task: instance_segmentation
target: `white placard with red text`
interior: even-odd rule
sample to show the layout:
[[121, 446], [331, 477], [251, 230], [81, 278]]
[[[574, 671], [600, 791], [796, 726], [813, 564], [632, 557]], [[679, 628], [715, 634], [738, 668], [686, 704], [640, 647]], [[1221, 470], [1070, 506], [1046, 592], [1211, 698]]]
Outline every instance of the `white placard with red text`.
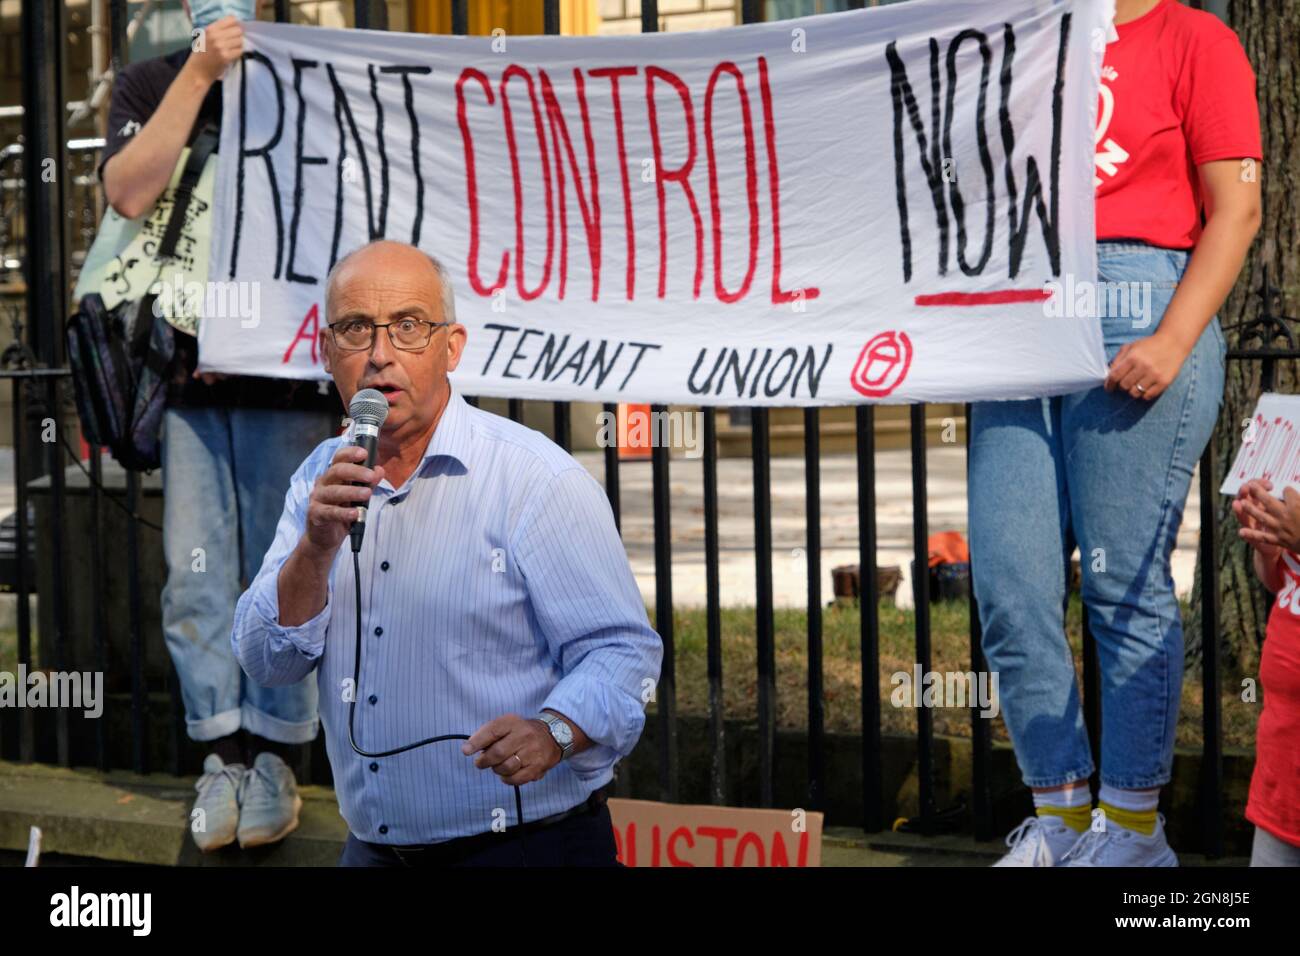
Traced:
[[1242, 422], [1242, 443], [1237, 455], [1220, 488], [1222, 494], [1236, 495], [1242, 485], [1252, 479], [1268, 479], [1272, 484], [1273, 493], [1280, 497], [1287, 486], [1300, 491], [1300, 396], [1265, 392], [1260, 398], [1251, 418]]
[[210, 280], [256, 284], [256, 315], [208, 316], [200, 329], [200, 365], [205, 370], [301, 378], [324, 377], [315, 337], [325, 319], [324, 281], [332, 261], [376, 235], [413, 242], [446, 262], [470, 340], [453, 380], [467, 394], [546, 399], [738, 405], [795, 405], [1019, 398], [1063, 393], [1101, 383], [1106, 365], [1098, 321], [1049, 290], [1096, 278], [1093, 169], [1099, 74], [1114, 0], [913, 0], [892, 6], [705, 32], [607, 37], [451, 37], [248, 23], [246, 57], [227, 74]]

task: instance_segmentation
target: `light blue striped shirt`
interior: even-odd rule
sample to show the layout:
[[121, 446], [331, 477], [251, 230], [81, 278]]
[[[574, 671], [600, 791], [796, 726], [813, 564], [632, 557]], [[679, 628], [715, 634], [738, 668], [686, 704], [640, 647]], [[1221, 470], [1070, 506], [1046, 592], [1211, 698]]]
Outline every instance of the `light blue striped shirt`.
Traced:
[[[356, 744], [375, 753], [444, 733], [470, 734], [492, 718], [512, 713], [529, 718], [548, 707], [572, 719], [594, 743], [521, 790], [526, 822], [569, 809], [611, 779], [614, 763], [631, 751], [644, 726], [644, 709], [659, 678], [663, 643], [651, 627], [603, 489], [578, 462], [539, 432], [471, 406], [452, 388], [449, 402], [427, 446], [421, 465], [399, 489], [381, 481], [370, 503], [361, 557], [363, 660], [356, 695]], [[492, 830], [495, 818], [515, 825], [514, 793], [493, 771], [476, 769], [458, 741], [440, 742], [388, 758], [359, 757], [349, 745], [346, 693], [355, 665], [355, 592], [350, 545], [344, 540], [331, 570], [327, 605], [316, 617], [294, 628], [278, 624], [278, 573], [300, 539], [312, 487], [347, 435], [321, 443], [294, 474], [274, 541], [254, 581], [237, 604], [232, 635], [233, 650], [248, 676], [264, 686], [290, 684], [317, 670], [321, 716], [341, 814], [360, 840], [401, 845], [436, 842]]]

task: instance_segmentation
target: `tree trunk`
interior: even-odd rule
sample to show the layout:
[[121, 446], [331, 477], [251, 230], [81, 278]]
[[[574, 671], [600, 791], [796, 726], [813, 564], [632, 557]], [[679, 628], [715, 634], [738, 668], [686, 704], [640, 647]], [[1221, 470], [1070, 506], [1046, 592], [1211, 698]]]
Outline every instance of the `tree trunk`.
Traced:
[[[1258, 101], [1263, 134], [1263, 162], [1260, 174], [1263, 202], [1263, 223], [1238, 281], [1219, 314], [1230, 349], [1296, 348], [1283, 338], [1271, 341], [1229, 327], [1260, 317], [1266, 307], [1273, 316], [1294, 316], [1300, 308], [1300, 115], [1300, 0], [1232, 0], [1228, 15], [1256, 72]], [[1264, 633], [1270, 599], [1254, 576], [1248, 547], [1239, 538], [1229, 499], [1216, 493], [1217, 559], [1221, 600], [1220, 650], [1225, 684], [1255, 674], [1260, 640]], [[1241, 444], [1243, 421], [1250, 418], [1261, 390], [1262, 362], [1256, 358], [1228, 358], [1223, 406], [1214, 439], [1216, 485], [1221, 481]], [[1271, 391], [1295, 392], [1300, 373], [1300, 362], [1276, 361]], [[1187, 659], [1190, 667], [1199, 663], [1201, 655], [1199, 624], [1187, 630]], [[1267, 303], [1260, 296], [1266, 269], [1268, 283], [1282, 294]], [[1199, 623], [1200, 565], [1193, 597]], [[1295, 319], [1286, 324], [1296, 332]]]

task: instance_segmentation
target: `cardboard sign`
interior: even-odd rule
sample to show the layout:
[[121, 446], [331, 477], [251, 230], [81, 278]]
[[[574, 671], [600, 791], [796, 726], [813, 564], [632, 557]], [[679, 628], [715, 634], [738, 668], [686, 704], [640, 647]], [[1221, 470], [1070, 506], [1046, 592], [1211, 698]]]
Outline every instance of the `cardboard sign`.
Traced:
[[292, 378], [325, 378], [317, 343], [325, 315], [325, 280], [333, 262], [376, 237], [417, 244], [447, 265], [469, 342], [452, 380], [467, 394], [529, 399], [776, 406], [1025, 398], [1073, 392], [1104, 381], [1106, 365], [1098, 317], [1059, 291], [1095, 283], [1094, 142], [1110, 0], [913, 0], [902, 4], [710, 31], [622, 36], [433, 36], [249, 22], [244, 57], [226, 75], [211, 279], [260, 288], [258, 320], [206, 319], [200, 330], [200, 369]]
[[1243, 423], [1241, 447], [1220, 488], [1221, 493], [1235, 496], [1244, 483], [1253, 479], [1267, 479], [1272, 482], [1274, 495], [1281, 497], [1285, 488], [1290, 487], [1300, 491], [1300, 396], [1266, 393], [1261, 396], [1251, 419]]
[[813, 867], [820, 866], [823, 813], [800, 810], [775, 810], [674, 804], [651, 801], [612, 798], [608, 800], [620, 861], [628, 867]]

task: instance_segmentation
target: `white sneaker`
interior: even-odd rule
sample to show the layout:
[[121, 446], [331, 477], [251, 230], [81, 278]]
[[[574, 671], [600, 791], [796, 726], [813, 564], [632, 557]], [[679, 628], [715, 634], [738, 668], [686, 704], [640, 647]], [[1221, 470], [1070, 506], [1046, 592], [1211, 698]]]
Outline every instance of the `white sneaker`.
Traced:
[[1157, 814], [1156, 826], [1151, 835], [1147, 836], [1108, 820], [1104, 831], [1086, 830], [1062, 861], [1061, 866], [1094, 867], [1177, 867], [1179, 863], [1176, 855], [1168, 845], [1165, 833], [1163, 814]]
[[1049, 867], [1061, 865], [1062, 858], [1081, 837], [1077, 832], [1066, 825], [1060, 817], [1053, 815], [1030, 815], [1007, 836], [1005, 843], [1011, 849], [993, 866], [1016, 867]]
[[235, 842], [240, 814], [239, 800], [246, 769], [242, 763], [225, 764], [219, 755], [210, 752], [205, 759], [202, 774], [195, 785], [198, 795], [191, 814], [191, 829], [195, 843], [204, 852], [210, 852]]
[[280, 757], [270, 752], [264, 752], [257, 755], [251, 768], [247, 769], [240, 794], [240, 811], [237, 834], [240, 846], [245, 849], [278, 842], [298, 827], [302, 803], [292, 771]]

